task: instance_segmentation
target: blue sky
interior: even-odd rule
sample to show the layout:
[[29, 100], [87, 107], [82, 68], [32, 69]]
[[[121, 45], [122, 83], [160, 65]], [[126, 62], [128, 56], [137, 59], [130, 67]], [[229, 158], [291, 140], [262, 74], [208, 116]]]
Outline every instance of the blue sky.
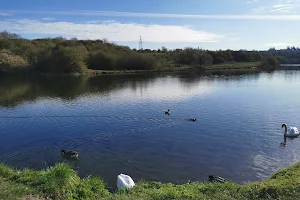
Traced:
[[17, 33], [26, 38], [33, 38], [63, 36], [67, 38], [76, 37], [80, 39], [101, 39], [106, 38], [111, 42], [133, 48], [138, 48], [139, 36], [142, 36], [144, 48], [156, 49], [164, 46], [170, 49], [189, 47], [199, 47], [205, 49], [250, 49], [263, 50], [271, 47], [282, 48], [289, 46], [300, 46], [300, 40], [298, 36], [300, 31], [300, 0], [201, 0], [125, 0], [71, 0], [29, 0], [23, 1], [12, 0], [1, 2], [0, 13], [0, 30], [6, 30]]

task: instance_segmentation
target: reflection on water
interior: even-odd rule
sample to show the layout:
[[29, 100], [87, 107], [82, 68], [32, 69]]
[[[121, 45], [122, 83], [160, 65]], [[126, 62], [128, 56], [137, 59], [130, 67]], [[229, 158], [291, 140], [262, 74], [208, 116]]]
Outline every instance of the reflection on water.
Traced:
[[39, 98], [60, 98], [63, 100], [73, 100], [80, 96], [88, 96], [92, 94], [101, 95], [105, 97], [109, 97], [114, 94], [114, 91], [120, 91], [130, 98], [132, 94], [136, 94], [143, 98], [151, 98], [161, 100], [168, 97], [170, 101], [176, 98], [183, 98], [189, 95], [196, 95], [200, 92], [201, 93], [209, 92], [210, 85], [217, 80], [222, 84], [229, 84], [234, 80], [238, 85], [241, 81], [257, 79], [259, 75], [256, 71], [212, 71], [204, 74], [185, 73], [169, 75], [165, 74], [148, 74], [111, 76], [91, 77], [90, 78], [83, 76], [76, 77], [72, 76], [59, 76], [55, 77], [47, 76], [3, 76], [0, 80], [0, 106], [13, 106], [24, 101], [34, 101]]
[[[81, 176], [98, 175], [103, 177], [110, 187], [114, 187], [117, 174], [122, 173], [130, 174], [135, 181], [142, 179], [178, 183], [207, 180], [208, 174], [217, 174], [227, 179], [240, 182], [261, 180], [280, 168], [285, 167], [299, 160], [300, 140], [287, 140], [284, 149], [279, 144], [284, 141], [280, 124], [285, 123], [299, 127], [300, 109], [300, 71], [279, 71], [271, 73], [260, 73], [253, 71], [220, 72], [212, 71], [206, 73], [150, 74], [88, 77], [48, 76], [2, 76], [0, 80], [0, 161], [19, 168], [26, 167], [41, 169], [59, 162], [68, 162]], [[61, 149], [69, 149], [81, 152], [78, 161], [66, 160], [60, 156]], [[165, 115], [166, 109], [171, 109], [170, 115]]]

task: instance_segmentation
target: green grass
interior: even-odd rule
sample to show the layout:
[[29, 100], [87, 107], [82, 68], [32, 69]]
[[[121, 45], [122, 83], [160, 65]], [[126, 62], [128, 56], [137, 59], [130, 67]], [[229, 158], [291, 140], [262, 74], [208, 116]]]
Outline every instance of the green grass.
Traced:
[[99, 75], [116, 74], [133, 74], [149, 72], [170, 72], [185, 71], [194, 68], [191, 66], [180, 66], [171, 65], [167, 66], [158, 68], [160, 69], [146, 70], [97, 70], [89, 69], [84, 71], [83, 74], [90, 75]]
[[209, 69], [249, 69], [256, 68], [260, 67], [262, 63], [260, 62], [236, 62], [232, 63], [225, 63], [214, 65], [208, 68]]
[[240, 185], [232, 182], [220, 183], [211, 183], [189, 182], [185, 184], [177, 185], [169, 183], [151, 182], [138, 182], [136, 186], [130, 190], [125, 190], [114, 193], [110, 193], [105, 187], [104, 182], [98, 177], [89, 177], [82, 179], [67, 165], [59, 164], [46, 170], [36, 171], [27, 169], [20, 171], [11, 168], [0, 163], [0, 199], [18, 199], [30, 195], [37, 195], [43, 197], [49, 197], [53, 199], [120, 199], [124, 200], [135, 199], [141, 199], [145, 200], [150, 199], [219, 199], [225, 200], [244, 199], [256, 199], [260, 200], [265, 199], [281, 199], [285, 200], [300, 199], [300, 163], [297, 163], [292, 166], [282, 170], [274, 174], [267, 180], [260, 182], [250, 182], [244, 185]]
[[0, 178], [0, 199], [7, 200], [12, 200], [16, 199], [21, 198], [32, 193], [37, 193], [32, 188], [25, 185], [5, 180], [4, 178]]
[[[6, 185], [8, 186], [13, 183], [20, 187], [20, 193], [25, 195], [31, 192], [25, 192], [22, 187], [26, 186], [28, 190], [33, 192], [33, 194], [41, 194], [45, 197], [49, 197], [53, 199], [98, 199], [103, 197], [107, 197], [109, 194], [108, 190], [105, 189], [105, 185], [103, 181], [99, 178], [94, 177], [94, 178], [89, 177], [84, 179], [80, 179], [76, 172], [72, 170], [70, 166], [62, 164], [57, 164], [56, 166], [46, 169], [48, 170], [35, 171], [27, 169], [20, 171], [15, 170], [7, 166], [0, 164], [0, 176], [2, 185]], [[15, 196], [15, 198], [19, 196]]]
[[235, 62], [231, 63], [224, 63], [205, 67], [193, 66], [177, 65], [171, 64], [167, 66], [158, 68], [159, 69], [147, 70], [95, 70], [89, 69], [85, 71], [84, 70], [84, 74], [93, 75], [114, 74], [132, 74], [136, 73], [155, 72], [167, 72], [186, 71], [191, 70], [199, 68], [199, 69], [210, 70], [215, 70], [240, 69], [256, 69], [260, 67], [262, 63], [260, 62]]

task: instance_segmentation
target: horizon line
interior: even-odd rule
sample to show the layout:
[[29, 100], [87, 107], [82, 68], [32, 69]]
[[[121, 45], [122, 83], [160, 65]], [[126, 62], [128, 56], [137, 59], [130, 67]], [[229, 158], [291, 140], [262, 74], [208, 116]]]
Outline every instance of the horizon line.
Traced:
[[300, 14], [283, 14], [277, 15], [279, 14], [274, 15], [266, 14], [240, 14], [236, 15], [228, 14], [203, 14], [205, 15], [197, 14], [179, 14], [157, 13], [150, 13], [130, 12], [108, 11], [83, 10], [58, 10], [54, 11], [48, 10], [0, 10], [0, 13], [6, 14], [1, 16], [5, 16], [10, 17], [14, 14], [23, 13], [29, 13], [53, 15], [69, 15], [98, 16], [103, 16], [126, 17], [137, 17], [160, 18], [168, 18], [203, 19], [211, 19], [244, 20], [300, 20]]

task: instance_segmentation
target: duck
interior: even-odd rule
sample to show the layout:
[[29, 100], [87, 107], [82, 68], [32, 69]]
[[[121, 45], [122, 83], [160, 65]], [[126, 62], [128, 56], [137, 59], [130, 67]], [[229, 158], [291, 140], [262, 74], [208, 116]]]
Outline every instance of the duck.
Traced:
[[215, 182], [224, 183], [226, 180], [220, 176], [209, 175], [209, 182]]
[[298, 137], [299, 135], [299, 131], [297, 127], [289, 127], [288, 129], [286, 124], [282, 124], [282, 128], [285, 128], [284, 136], [289, 137]]
[[165, 112], [165, 114], [170, 115], [170, 109], [167, 109], [169, 110]]
[[61, 150], [61, 155], [68, 158], [78, 158], [78, 155], [79, 153], [75, 151], [67, 150]]
[[197, 119], [196, 118], [194, 119], [189, 119], [189, 121], [195, 122]]

